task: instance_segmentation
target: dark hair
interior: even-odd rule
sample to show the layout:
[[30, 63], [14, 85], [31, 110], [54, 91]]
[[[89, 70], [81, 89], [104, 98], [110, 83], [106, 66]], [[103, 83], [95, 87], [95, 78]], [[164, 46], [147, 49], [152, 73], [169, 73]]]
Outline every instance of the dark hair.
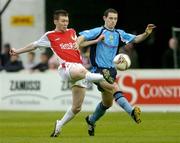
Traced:
[[9, 48], [10, 49], [11, 48], [10, 43], [5, 43], [4, 46], [4, 48]]
[[67, 11], [65, 10], [57, 10], [55, 11], [53, 16], [54, 20], [58, 20], [59, 18], [59, 16], [68, 16], [69, 15]]
[[107, 9], [104, 13], [104, 17], [105, 15], [107, 17], [109, 13], [113, 13], [118, 14], [118, 13], [115, 9], [111, 8]]

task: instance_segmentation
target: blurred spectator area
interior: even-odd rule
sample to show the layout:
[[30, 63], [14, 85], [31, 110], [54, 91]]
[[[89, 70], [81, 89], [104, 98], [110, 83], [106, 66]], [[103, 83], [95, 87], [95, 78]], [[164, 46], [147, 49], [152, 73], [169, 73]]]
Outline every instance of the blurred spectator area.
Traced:
[[[90, 29], [94, 27], [102, 26], [104, 22], [102, 17], [104, 11], [108, 8], [113, 8], [117, 10], [119, 14], [118, 21], [116, 28], [122, 29], [129, 33], [132, 31], [136, 31], [136, 35], [137, 34], [143, 33], [148, 23], [154, 23], [157, 27], [151, 36], [149, 37], [143, 42], [134, 46], [138, 55], [139, 67], [141, 69], [145, 68], [148, 69], [153, 69], [162, 68], [162, 58], [163, 54], [168, 48], [168, 42], [170, 38], [175, 36], [179, 41], [180, 33], [177, 27], [180, 27], [179, 17], [180, 13], [179, 2], [178, 0], [172, 1], [156, 0], [158, 1], [149, 2], [142, 0], [135, 1], [129, 0], [93, 0], [88, 0], [84, 1], [80, 0], [73, 1], [69, 0], [45, 0], [45, 29], [41, 28], [45, 31], [54, 30], [54, 25], [52, 21], [53, 17], [52, 16], [53, 11], [57, 9], [66, 9], [69, 13], [70, 19], [70, 23], [69, 27], [74, 28], [78, 33], [83, 30]], [[48, 50], [37, 50], [35, 55], [35, 60], [38, 64], [40, 61], [40, 54]], [[26, 53], [19, 56], [23, 63], [24, 67], [27, 62]], [[1, 55], [1, 65], [5, 66], [5, 62], [9, 61], [3, 58], [11, 59], [7, 56]], [[34, 37], [40, 38], [41, 35], [32, 35], [35, 40], [38, 40]], [[51, 65], [52, 70], [56, 65]], [[7, 41], [10, 42], [5, 45], [8, 47], [8, 44], [12, 41]], [[52, 56], [48, 55], [48, 59]], [[4, 52], [2, 47], [2, 54]], [[85, 7], [81, 6], [85, 4]], [[20, 48], [18, 47], [12, 47], [15, 48]], [[5, 46], [4, 42], [3, 48]]]
[[4, 67], [4, 69], [8, 72], [17, 72], [22, 70], [23, 69], [24, 69], [22, 61], [19, 59], [19, 55], [13, 55], [15, 56], [10, 56], [10, 60], [8, 61]]

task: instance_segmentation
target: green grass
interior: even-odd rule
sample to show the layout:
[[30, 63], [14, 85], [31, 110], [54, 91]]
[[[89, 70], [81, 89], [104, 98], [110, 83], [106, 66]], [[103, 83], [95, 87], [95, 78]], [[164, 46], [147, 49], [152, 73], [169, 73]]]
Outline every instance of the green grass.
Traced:
[[57, 138], [50, 138], [49, 136], [53, 129], [55, 120], [63, 115], [63, 113], [55, 112], [20, 112], [0, 111], [0, 143], [180, 143], [180, 113], [143, 113], [142, 118], [143, 122], [141, 124], [137, 125], [126, 113], [122, 112], [112, 113], [108, 112], [101, 120], [97, 122], [96, 131], [96, 135], [93, 137], [89, 137], [87, 133], [87, 127], [84, 118], [90, 113], [81, 113], [64, 127], [61, 135]]

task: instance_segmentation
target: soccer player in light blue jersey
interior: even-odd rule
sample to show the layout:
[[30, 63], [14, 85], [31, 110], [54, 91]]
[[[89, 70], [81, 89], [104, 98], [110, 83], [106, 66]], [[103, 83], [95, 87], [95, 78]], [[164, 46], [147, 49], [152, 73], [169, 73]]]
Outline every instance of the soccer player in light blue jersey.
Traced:
[[91, 72], [98, 73], [102, 73], [108, 77], [111, 84], [110, 84], [105, 81], [96, 82], [95, 84], [98, 86], [99, 91], [101, 91], [102, 95], [102, 100], [97, 106], [93, 114], [90, 115], [86, 117], [86, 121], [88, 125], [88, 132], [90, 136], [94, 136], [94, 130], [96, 121], [102, 117], [105, 113], [108, 108], [112, 106], [113, 101], [113, 97], [114, 98], [118, 105], [124, 109], [134, 120], [138, 125], [141, 121], [140, 117], [141, 111], [139, 107], [132, 107], [127, 100], [123, 95], [115, 81], [117, 72], [113, 63], [113, 61], [114, 57], [118, 54], [119, 50], [119, 48], [126, 44], [131, 43], [139, 43], [147, 38], [152, 32], [156, 25], [152, 24], [148, 24], [146, 29], [144, 33], [137, 35], [130, 34], [120, 29], [115, 29], [116, 24], [118, 19], [118, 12], [114, 9], [107, 9], [104, 13], [103, 20], [104, 18], [104, 26], [99, 27], [88, 30], [83, 31], [79, 33], [80, 35], [78, 38], [78, 42], [81, 48], [91, 45], [90, 53], [90, 57], [91, 63], [93, 67]]

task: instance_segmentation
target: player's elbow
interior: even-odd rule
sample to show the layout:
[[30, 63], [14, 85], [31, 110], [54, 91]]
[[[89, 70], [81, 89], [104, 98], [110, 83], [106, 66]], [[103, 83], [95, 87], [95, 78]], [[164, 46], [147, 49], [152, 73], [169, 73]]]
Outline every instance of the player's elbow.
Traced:
[[139, 37], [138, 37], [134, 38], [134, 40], [130, 43], [136, 43], [134, 44], [140, 43], [140, 41]]

